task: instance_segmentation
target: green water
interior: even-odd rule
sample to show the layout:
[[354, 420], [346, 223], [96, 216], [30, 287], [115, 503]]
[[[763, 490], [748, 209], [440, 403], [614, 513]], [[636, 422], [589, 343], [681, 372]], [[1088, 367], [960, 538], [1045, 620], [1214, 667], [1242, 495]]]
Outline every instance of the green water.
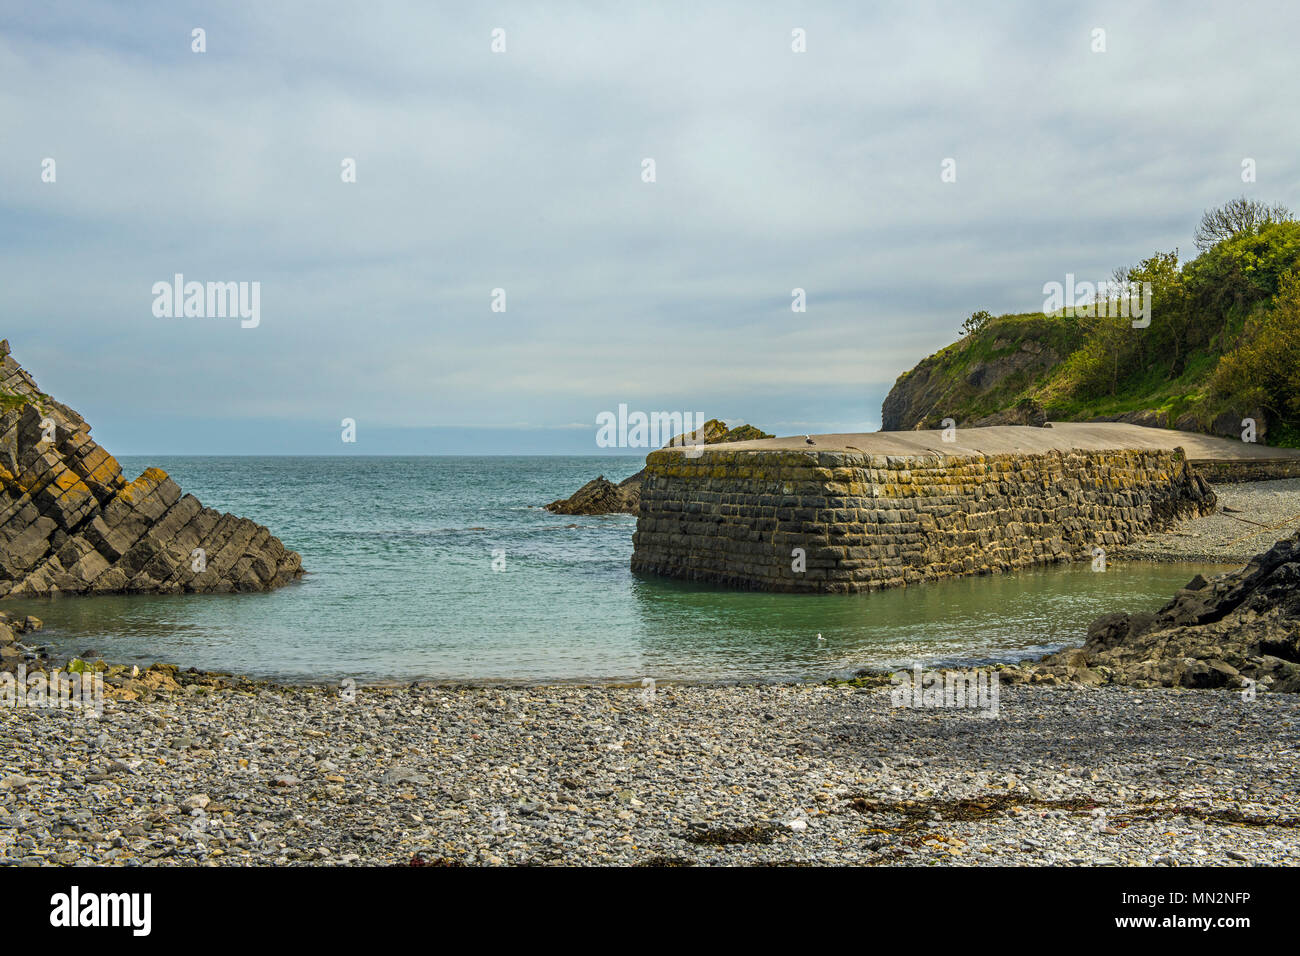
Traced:
[[[269, 594], [164, 597], [126, 596], [6, 602], [6, 610], [35, 614], [47, 621], [42, 640], [64, 654], [92, 649], [117, 662], [157, 661], [289, 680], [394, 679], [497, 680], [786, 680], [847, 676], [861, 667], [1017, 659], [1081, 641], [1088, 623], [1106, 611], [1155, 609], [1205, 566], [1112, 563], [1104, 574], [1081, 566], [954, 580], [862, 595], [779, 595], [726, 590], [634, 576], [629, 570], [634, 517], [550, 515], [538, 506], [569, 493], [598, 473], [617, 481], [640, 468], [643, 458], [183, 458], [122, 461], [132, 477], [149, 464], [159, 464], [207, 505], [258, 519], [300, 553], [310, 573], [302, 582]], [[493, 555], [503, 552], [504, 570], [493, 570]]]

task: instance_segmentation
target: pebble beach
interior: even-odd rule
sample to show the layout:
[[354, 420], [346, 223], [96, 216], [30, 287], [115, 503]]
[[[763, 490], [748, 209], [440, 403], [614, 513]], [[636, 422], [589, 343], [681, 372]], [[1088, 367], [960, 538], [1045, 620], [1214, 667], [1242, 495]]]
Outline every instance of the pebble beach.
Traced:
[[1171, 562], [1201, 562], [1213, 564], [1241, 564], [1300, 527], [1300, 479], [1293, 479], [1220, 484], [1212, 486], [1218, 502], [1213, 514], [1183, 520], [1173, 529], [1149, 535], [1120, 549], [1115, 556], [1126, 559]]
[[[0, 866], [88, 865], [137, 866], [857, 865], [1214, 866], [1300, 865], [1300, 697], [1291, 693], [1056, 683], [1027, 667], [1001, 671], [997, 711], [898, 707], [886, 675], [817, 684], [503, 685], [310, 686], [276, 684], [157, 665], [136, 676], [108, 666], [102, 713], [95, 718], [75, 707], [0, 706]], [[1220, 510], [1135, 543], [1117, 558], [1243, 561], [1294, 521], [1300, 509], [1300, 480], [1216, 486]], [[11, 621], [7, 655], [21, 657], [15, 638], [42, 626], [29, 618]]]
[[108, 700], [97, 720], [74, 710], [0, 708], [0, 865], [807, 865], [1300, 865], [1300, 702], [1295, 695], [1166, 689], [1003, 686], [996, 718], [976, 711], [896, 708], [888, 685], [452, 687], [340, 688], [188, 684], [136, 700]]

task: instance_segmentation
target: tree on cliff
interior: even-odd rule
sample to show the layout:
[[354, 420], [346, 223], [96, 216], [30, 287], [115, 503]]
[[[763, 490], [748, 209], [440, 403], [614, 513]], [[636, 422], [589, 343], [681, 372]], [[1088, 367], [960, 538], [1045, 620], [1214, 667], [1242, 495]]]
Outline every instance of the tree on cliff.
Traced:
[[964, 336], [973, 334], [977, 334], [981, 332], [986, 328], [993, 317], [987, 310], [981, 310], [975, 312], [967, 319], [963, 323], [961, 330]]
[[1261, 202], [1246, 199], [1244, 196], [1230, 201], [1222, 206], [1205, 212], [1194, 234], [1194, 240], [1198, 250], [1205, 251], [1222, 241], [1255, 229], [1267, 223], [1293, 221], [1294, 217], [1288, 208], [1280, 204], [1269, 206]]

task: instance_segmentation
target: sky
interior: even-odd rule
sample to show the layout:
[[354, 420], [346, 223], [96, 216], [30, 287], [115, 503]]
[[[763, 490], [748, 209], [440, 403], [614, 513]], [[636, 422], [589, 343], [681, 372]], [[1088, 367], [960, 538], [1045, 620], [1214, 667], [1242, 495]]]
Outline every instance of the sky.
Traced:
[[[1109, 278], [1115, 268], [1176, 247], [1186, 256], [1201, 211], [1241, 195], [1300, 208], [1300, 135], [1292, 96], [1300, 5], [1284, 3], [931, 4], [552, 4], [57, 2], [5, 6], [0, 13], [0, 333], [44, 390], [80, 411], [114, 454], [629, 454], [596, 446], [598, 415], [618, 409], [695, 412], [784, 434], [876, 430], [882, 400], [899, 374], [956, 338], [970, 313], [1041, 310], [1044, 282]], [[157, 315], [155, 285], [187, 281], [260, 283], [258, 325], [245, 328], [238, 317]], [[792, 311], [793, 289], [804, 289], [806, 312]], [[344, 442], [343, 419], [355, 421], [355, 442]]]

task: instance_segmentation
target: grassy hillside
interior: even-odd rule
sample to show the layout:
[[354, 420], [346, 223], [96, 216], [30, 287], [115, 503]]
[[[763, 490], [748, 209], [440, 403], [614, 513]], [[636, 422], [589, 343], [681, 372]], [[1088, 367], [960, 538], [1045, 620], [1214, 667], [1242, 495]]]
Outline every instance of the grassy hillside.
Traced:
[[1135, 267], [1116, 272], [1119, 279], [1152, 285], [1151, 326], [1134, 329], [1129, 317], [1034, 313], [993, 317], [979, 312], [966, 323], [967, 335], [901, 376], [883, 406], [885, 428], [937, 427], [948, 416], [960, 425], [1113, 419], [1240, 437], [1242, 417], [1256, 418], [1261, 443], [1300, 446], [1300, 221], [1265, 221], [1219, 242], [1180, 266], [1177, 253], [1158, 253]]

